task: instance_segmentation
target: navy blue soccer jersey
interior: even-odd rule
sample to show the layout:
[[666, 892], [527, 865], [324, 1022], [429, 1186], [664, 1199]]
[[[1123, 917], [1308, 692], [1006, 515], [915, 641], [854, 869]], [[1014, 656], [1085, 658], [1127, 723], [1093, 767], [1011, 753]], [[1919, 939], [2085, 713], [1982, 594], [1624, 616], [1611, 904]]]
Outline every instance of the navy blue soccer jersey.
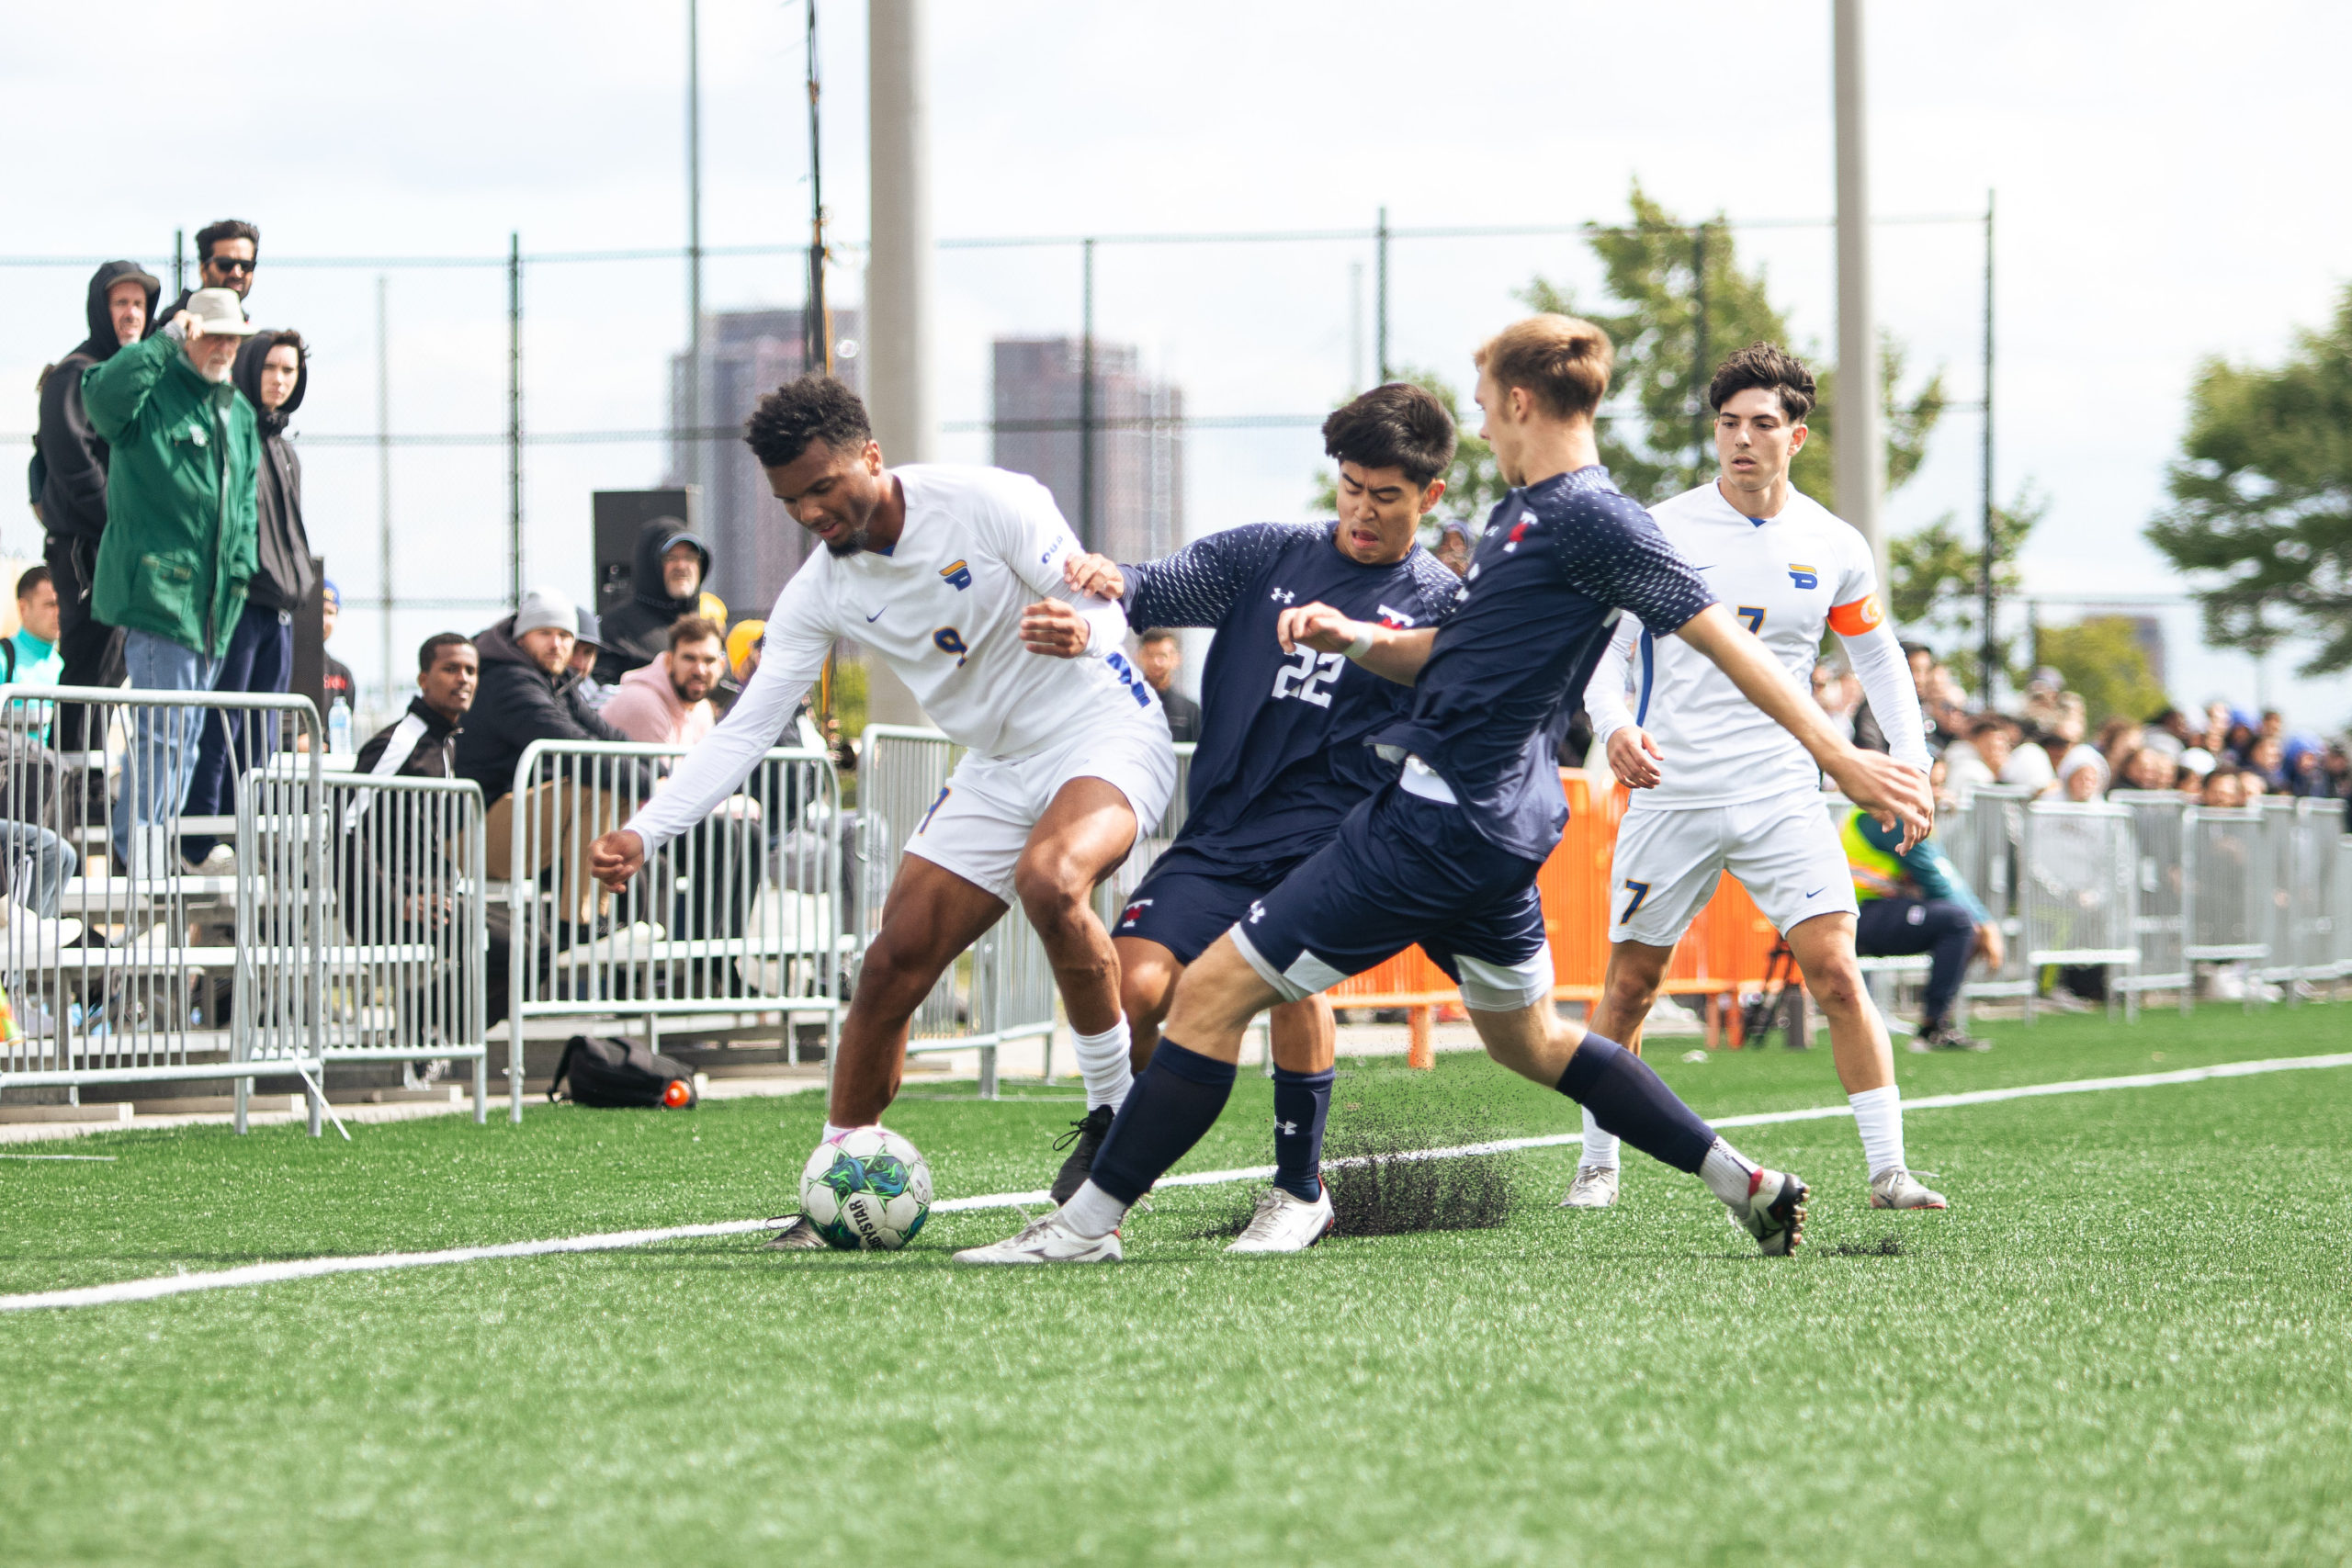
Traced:
[[1436, 625], [1453, 614], [1463, 596], [1461, 580], [1418, 545], [1398, 562], [1374, 567], [1350, 560], [1334, 544], [1337, 525], [1251, 524], [1211, 534], [1157, 563], [1121, 566], [1129, 584], [1125, 606], [1131, 626], [1216, 627], [1203, 675], [1203, 728], [1189, 773], [1188, 813], [1176, 842], [1229, 860], [1267, 859], [1309, 853], [1329, 837], [1347, 812], [1396, 773], [1365, 741], [1406, 710], [1413, 689], [1382, 679], [1335, 653], [1282, 652], [1276, 635], [1278, 615], [1287, 607], [1322, 602], [1354, 618], [1408, 628]]
[[1567, 814], [1554, 754], [1609, 637], [1616, 610], [1629, 611], [1663, 636], [1679, 627], [1715, 600], [1696, 570], [1673, 550], [1645, 509], [1617, 490], [1604, 469], [1595, 465], [1510, 492], [1495, 509], [1473, 558], [1462, 609], [1442, 627], [1413, 690], [1409, 713], [1376, 734], [1376, 741], [1418, 756], [1445, 780], [1482, 838], [1512, 853], [1541, 862], [1556, 844]]

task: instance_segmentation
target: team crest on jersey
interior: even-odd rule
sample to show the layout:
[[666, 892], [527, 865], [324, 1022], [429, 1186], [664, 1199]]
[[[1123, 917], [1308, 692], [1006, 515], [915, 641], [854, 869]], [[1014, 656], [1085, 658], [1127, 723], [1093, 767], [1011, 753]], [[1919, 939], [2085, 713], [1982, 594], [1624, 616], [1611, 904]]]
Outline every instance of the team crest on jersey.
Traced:
[[1508, 535], [1504, 548], [1506, 553], [1513, 552], [1531, 526], [1533, 519], [1523, 517], [1514, 525]]
[[1140, 916], [1141, 912], [1155, 901], [1151, 898], [1147, 897], [1134, 900], [1125, 906], [1118, 924], [1123, 928], [1134, 925]]
[[973, 583], [973, 575], [966, 561], [958, 559], [939, 570], [938, 574], [958, 591], [967, 590]]
[[1393, 629], [1406, 629], [1417, 625], [1416, 616], [1395, 609], [1383, 604], [1377, 607], [1376, 615], [1383, 625]]
[[1819, 581], [1816, 571], [1809, 566], [1791, 563], [1787, 569], [1795, 586], [1801, 590], [1810, 591], [1817, 587]]

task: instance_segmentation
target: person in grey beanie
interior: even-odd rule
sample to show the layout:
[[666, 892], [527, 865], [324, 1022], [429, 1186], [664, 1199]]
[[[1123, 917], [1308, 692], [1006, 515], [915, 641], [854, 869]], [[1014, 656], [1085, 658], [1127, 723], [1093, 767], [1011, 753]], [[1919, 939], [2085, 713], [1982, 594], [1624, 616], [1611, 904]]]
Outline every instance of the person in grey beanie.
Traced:
[[[484, 824], [487, 865], [492, 876], [503, 875], [511, 863], [517, 803], [514, 794], [516, 768], [525, 750], [537, 740], [627, 740], [582, 701], [569, 671], [579, 623], [575, 605], [560, 590], [541, 587], [526, 592], [515, 613], [476, 636], [481, 675], [474, 703], [457, 740], [456, 773], [479, 784], [487, 807]], [[616, 825], [648, 790], [641, 772], [632, 769], [616, 773], [619, 788], [613, 794], [540, 784], [519, 809], [538, 810], [538, 865], [525, 868], [529, 874], [545, 869], [558, 840], [574, 842], [574, 818], [584, 817], [576, 841], [582, 844]], [[584, 921], [594, 918], [583, 867], [564, 905]]]

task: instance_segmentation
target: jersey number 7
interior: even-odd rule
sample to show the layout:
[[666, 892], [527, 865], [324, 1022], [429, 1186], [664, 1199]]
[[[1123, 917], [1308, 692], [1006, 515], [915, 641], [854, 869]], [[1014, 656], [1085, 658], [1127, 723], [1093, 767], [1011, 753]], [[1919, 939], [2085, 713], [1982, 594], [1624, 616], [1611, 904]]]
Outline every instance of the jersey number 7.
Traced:
[[1339, 677], [1346, 663], [1346, 655], [1337, 652], [1318, 653], [1308, 648], [1298, 649], [1295, 662], [1283, 665], [1276, 672], [1272, 695], [1275, 700], [1292, 696], [1328, 709], [1333, 700], [1328, 687]]

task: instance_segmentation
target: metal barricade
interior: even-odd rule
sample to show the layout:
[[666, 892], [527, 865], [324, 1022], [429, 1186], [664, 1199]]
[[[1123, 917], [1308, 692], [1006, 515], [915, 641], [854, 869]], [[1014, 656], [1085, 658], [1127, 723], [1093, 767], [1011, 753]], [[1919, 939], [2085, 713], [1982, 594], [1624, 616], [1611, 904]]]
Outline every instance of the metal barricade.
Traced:
[[[983, 935], [943, 974], [910, 1021], [909, 1055], [973, 1050], [980, 1053], [980, 1096], [997, 1096], [999, 1047], [1021, 1039], [1052, 1040], [1057, 995], [1049, 960], [1025, 917], [1017, 908]], [[878, 933], [888, 888], [905, 846], [944, 795], [961, 749], [937, 731], [913, 727], [869, 725], [864, 732], [859, 766], [858, 857], [862, 899], [859, 952]]]
[[658, 1044], [662, 1017], [780, 1012], [797, 1061], [793, 1014], [821, 1015], [831, 1063], [843, 1002], [842, 863], [850, 855], [835, 773], [825, 752], [780, 747], [768, 750], [743, 784], [706, 820], [662, 847], [624, 891], [606, 895], [592, 878], [588, 854], [594, 839], [623, 823], [656, 784], [662, 766], [684, 754], [684, 747], [611, 742], [534, 741], [518, 759], [512, 793], [489, 806], [482, 818], [486, 863], [504, 871], [504, 958], [508, 979], [510, 1119], [521, 1120], [526, 1021], [547, 1017], [642, 1018], [650, 1043]]
[[1962, 994], [1972, 998], [2029, 997], [2036, 989], [2036, 978], [2026, 956], [2027, 945], [2018, 899], [2019, 866], [2026, 808], [2033, 792], [2018, 786], [1985, 785], [1977, 788], [1938, 828], [1946, 852], [2000, 930], [2005, 939], [2004, 963], [1990, 977], [1967, 983]]
[[[2257, 998], [2252, 973], [2267, 963], [2270, 952], [2267, 940], [2269, 867], [2261, 807], [2217, 808], [2192, 807], [2185, 810], [2182, 870], [2185, 906], [2183, 958], [2192, 970], [2197, 964], [2236, 964], [2250, 966], [2242, 997], [2249, 1008]], [[2182, 1005], [2186, 1011], [2192, 998], [2185, 991]]]
[[[0, 687], [0, 841], [7, 846], [0, 967], [14, 1013], [0, 1050], [0, 1089], [93, 1086], [212, 1079], [233, 1080], [241, 1108], [255, 1077], [296, 1077], [303, 1085], [314, 1134], [324, 1109], [319, 994], [325, 828], [321, 804], [323, 733], [310, 701], [296, 695], [11, 685]], [[249, 783], [264, 773], [284, 779], [276, 797], [286, 823], [264, 850]], [[226, 792], [232, 810], [194, 814], [184, 809], [192, 787]], [[306, 740], [307, 756], [277, 755], [292, 736]], [[218, 854], [224, 836], [236, 842], [225, 863]], [[266, 917], [258, 894], [272, 889]]]
[[2138, 974], [2115, 981], [2131, 991], [2177, 990], [2187, 1003], [2192, 987], [2190, 965], [2183, 954], [2187, 940], [2185, 916], [2187, 894], [2183, 864], [2186, 800], [2175, 791], [2111, 791], [2107, 800], [2132, 812], [2137, 846], [2136, 874], [2138, 911], [2133, 926], [2142, 958]]
[[[485, 882], [481, 792], [470, 780], [329, 773], [323, 799], [332, 842], [325, 867], [326, 909], [319, 995], [325, 1062], [470, 1062], [475, 1120], [486, 1120], [488, 1084]], [[265, 933], [304, 881], [292, 852], [298, 816], [283, 778], [257, 773], [249, 782], [256, 882], [240, 908], [241, 930]], [[280, 1001], [281, 976], [267, 964], [240, 964], [256, 1048], [270, 1042], [273, 1024], [292, 1016]]]
[[2333, 929], [2334, 841], [2338, 835], [2341, 805], [2329, 799], [2275, 797], [2261, 801], [2269, 872], [2264, 939], [2271, 953], [2261, 977], [2284, 987], [2290, 1003], [2301, 1000], [2308, 988], [2335, 976]]
[[[2037, 802], [2025, 807], [2018, 892], [2027, 966], [2033, 971], [2046, 965], [2135, 969], [2141, 958], [2137, 942], [2139, 865], [2132, 810], [2106, 803]], [[2128, 1015], [2136, 1017], [2137, 991], [2128, 987], [2106, 987], [2110, 1015], [2120, 991]], [[2034, 1017], [2034, 992], [2025, 997], [2025, 1018]]]

